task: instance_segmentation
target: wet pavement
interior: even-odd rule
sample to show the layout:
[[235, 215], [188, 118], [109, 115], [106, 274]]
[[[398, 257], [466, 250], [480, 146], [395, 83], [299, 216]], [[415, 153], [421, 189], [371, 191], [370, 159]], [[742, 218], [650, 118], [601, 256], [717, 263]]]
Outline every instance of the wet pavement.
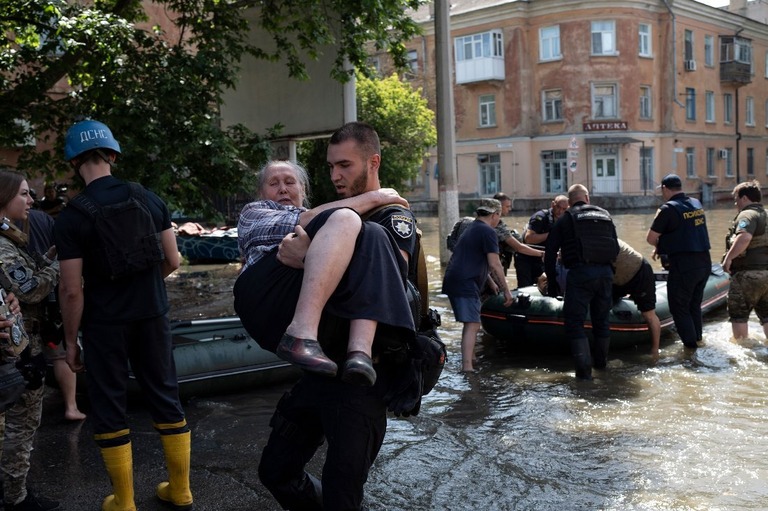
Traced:
[[[258, 459], [269, 434], [268, 422], [277, 400], [291, 384], [282, 384], [245, 393], [211, 398], [195, 398], [184, 403], [188, 421], [192, 429], [191, 485], [197, 511], [243, 511], [248, 510], [270, 511], [281, 509], [257, 478]], [[100, 510], [103, 498], [111, 492], [111, 486], [93, 437], [89, 421], [69, 422], [63, 420], [63, 407], [57, 389], [47, 389], [43, 421], [36, 438], [29, 484], [37, 493], [60, 501], [62, 510]], [[153, 430], [149, 416], [138, 401], [130, 405], [130, 424], [133, 447], [136, 502], [139, 511], [167, 510], [154, 496], [154, 487], [166, 477], [159, 435]], [[88, 402], [80, 395], [81, 410], [88, 413]], [[318, 471], [322, 459], [319, 455], [310, 467]]]

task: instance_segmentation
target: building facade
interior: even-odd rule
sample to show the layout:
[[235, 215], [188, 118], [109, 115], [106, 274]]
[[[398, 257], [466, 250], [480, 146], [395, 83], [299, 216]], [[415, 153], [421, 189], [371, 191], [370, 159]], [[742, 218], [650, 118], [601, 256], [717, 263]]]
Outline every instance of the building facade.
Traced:
[[[545, 200], [565, 191], [573, 183], [583, 183], [593, 194], [608, 197], [620, 205], [623, 197], [654, 199], [659, 179], [671, 171], [683, 177], [684, 189], [708, 200], [728, 197], [736, 182], [754, 178], [766, 180], [768, 165], [768, 30], [764, 8], [758, 0], [733, 2], [728, 11], [690, 0], [593, 0], [531, 0], [527, 1], [453, 0], [450, 12], [457, 170], [460, 199], [482, 197], [503, 191], [517, 200]], [[424, 90], [431, 105], [435, 109], [435, 46], [433, 10], [428, 5], [414, 13], [425, 33], [408, 44], [411, 68], [405, 77]], [[413, 194], [429, 200], [437, 197], [436, 155], [426, 160]], [[384, 55], [373, 55], [372, 62], [384, 73], [392, 69]]]

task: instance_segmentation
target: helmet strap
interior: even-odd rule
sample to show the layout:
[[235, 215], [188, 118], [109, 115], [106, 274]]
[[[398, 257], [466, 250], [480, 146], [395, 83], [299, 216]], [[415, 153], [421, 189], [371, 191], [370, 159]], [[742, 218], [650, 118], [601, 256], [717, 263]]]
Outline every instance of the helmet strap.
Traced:
[[102, 150], [96, 148], [95, 153], [100, 157], [108, 164], [112, 167], [115, 165], [114, 161], [109, 158]]

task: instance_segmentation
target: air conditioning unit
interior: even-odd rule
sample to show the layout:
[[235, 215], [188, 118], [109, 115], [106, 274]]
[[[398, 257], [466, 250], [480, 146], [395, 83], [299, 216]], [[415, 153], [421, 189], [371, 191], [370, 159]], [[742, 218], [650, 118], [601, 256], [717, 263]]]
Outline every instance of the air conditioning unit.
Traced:
[[729, 150], [727, 149], [720, 149], [718, 152], [718, 157], [721, 159], [727, 159], [729, 155]]
[[694, 60], [685, 60], [684, 64], [686, 72], [687, 71], [695, 71], [696, 69], [696, 61]]

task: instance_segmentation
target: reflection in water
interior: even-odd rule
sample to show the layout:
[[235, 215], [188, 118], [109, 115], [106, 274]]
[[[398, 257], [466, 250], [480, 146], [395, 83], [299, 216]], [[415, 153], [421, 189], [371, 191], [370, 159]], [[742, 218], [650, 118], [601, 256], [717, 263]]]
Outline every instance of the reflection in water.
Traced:
[[[608, 370], [595, 372], [595, 382], [577, 382], [573, 377], [571, 359], [522, 356], [488, 335], [478, 342], [479, 375], [460, 375], [460, 324], [455, 322], [446, 297], [439, 294], [442, 274], [437, 255], [437, 220], [420, 219], [429, 260], [431, 299], [442, 315], [441, 334], [449, 349], [449, 362], [437, 387], [425, 400], [421, 416], [405, 420], [391, 419], [388, 436], [366, 486], [370, 509], [522, 510], [763, 510], [768, 499], [768, 389], [768, 349], [763, 338], [733, 343], [725, 309], [705, 316], [704, 347], [687, 356], [673, 331], [663, 334], [659, 361], [654, 366], [645, 351], [611, 352]], [[654, 211], [615, 215], [620, 236], [649, 257], [651, 251], [644, 238]], [[719, 260], [724, 250], [723, 240], [734, 209], [707, 211], [713, 260]], [[521, 229], [528, 215], [506, 218], [509, 226]], [[753, 315], [749, 332], [763, 334]]]

